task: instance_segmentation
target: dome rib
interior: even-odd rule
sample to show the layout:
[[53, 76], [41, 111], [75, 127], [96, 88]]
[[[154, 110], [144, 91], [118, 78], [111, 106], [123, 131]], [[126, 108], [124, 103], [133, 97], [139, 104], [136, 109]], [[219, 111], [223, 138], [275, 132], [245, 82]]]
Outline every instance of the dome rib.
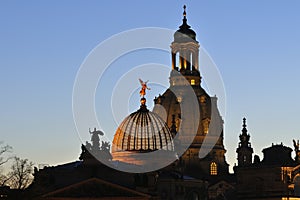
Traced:
[[[136, 121], [136, 118], [139, 118], [139, 113], [138, 115], [134, 115], [133, 120], [134, 123], [130, 126], [130, 132], [128, 134], [132, 135], [131, 132], [132, 134], [132, 130], [134, 130], [133, 139], [133, 149], [127, 149], [130, 150], [138, 150], [136, 149], [137, 143], [137, 135], [136, 131], [137, 131], [135, 119]], [[127, 140], [130, 142], [131, 142], [131, 140]]]
[[[122, 130], [126, 130], [123, 132], [124, 137], [123, 135], [123, 138], [121, 134], [120, 133], [122, 140], [122, 144], [121, 142], [122, 146], [122, 150], [124, 148], [124, 143], [126, 136], [127, 138], [132, 136], [129, 135], [125, 133], [127, 133], [126, 129], [127, 130], [129, 124], [129, 120], [128, 117], [125, 123], [123, 127], [122, 125], [122, 128], [125, 126], [125, 129], [123, 129], [120, 130], [122, 134]], [[125, 145], [126, 146], [128, 147], [126, 148], [130, 148], [130, 143], [127, 142]]]

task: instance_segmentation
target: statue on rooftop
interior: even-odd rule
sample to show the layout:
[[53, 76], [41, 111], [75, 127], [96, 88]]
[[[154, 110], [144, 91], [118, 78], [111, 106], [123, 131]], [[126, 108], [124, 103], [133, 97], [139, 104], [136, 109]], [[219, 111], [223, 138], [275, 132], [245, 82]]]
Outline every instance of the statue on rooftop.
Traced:
[[91, 145], [92, 150], [100, 150], [100, 140], [99, 135], [102, 136], [105, 134], [102, 131], [98, 130], [97, 131], [95, 127], [93, 132], [90, 131], [90, 130], [89, 128], [89, 133], [93, 136], [91, 136], [92, 146]]
[[91, 150], [92, 146], [87, 140], [86, 143], [85, 147], [89, 152]]
[[297, 163], [300, 163], [300, 151], [299, 146], [300, 148], [299, 140], [297, 140], [297, 142], [294, 140], [293, 140], [295, 155], [296, 153], [295, 160]]
[[144, 97], [146, 94], [146, 89], [150, 90], [151, 89], [147, 87], [147, 85], [148, 81], [145, 82], [140, 79], [139, 80], [142, 87], [140, 91], [140, 96], [144, 98]]
[[296, 152], [300, 151], [299, 150], [299, 145], [300, 147], [299, 143], [299, 139], [297, 142], [294, 140], [293, 141], [295, 153]]

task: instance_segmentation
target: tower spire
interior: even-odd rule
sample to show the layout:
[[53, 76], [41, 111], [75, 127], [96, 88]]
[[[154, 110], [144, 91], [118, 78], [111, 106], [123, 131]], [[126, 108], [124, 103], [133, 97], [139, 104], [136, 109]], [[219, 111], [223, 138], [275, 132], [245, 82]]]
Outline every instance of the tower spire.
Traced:
[[243, 118], [242, 133], [239, 137], [240, 141], [238, 147], [236, 151], [238, 154], [238, 166], [243, 166], [250, 165], [252, 162], [252, 156], [253, 150], [251, 146], [250, 140], [250, 136], [247, 132], [249, 131], [247, 129], [246, 118]]
[[243, 121], [243, 128], [246, 128], [247, 124], [246, 126], [246, 118], [244, 116]]
[[183, 8], [184, 9], [183, 14], [183, 22], [181, 26], [178, 28], [183, 29], [188, 29], [191, 27], [187, 24], [186, 11], [186, 5], [184, 5]]
[[242, 131], [242, 135], [247, 135], [247, 131], [248, 132], [246, 127], [247, 127], [246, 123], [246, 119], [244, 116], [243, 121], [243, 123], [242, 127], [243, 127]]

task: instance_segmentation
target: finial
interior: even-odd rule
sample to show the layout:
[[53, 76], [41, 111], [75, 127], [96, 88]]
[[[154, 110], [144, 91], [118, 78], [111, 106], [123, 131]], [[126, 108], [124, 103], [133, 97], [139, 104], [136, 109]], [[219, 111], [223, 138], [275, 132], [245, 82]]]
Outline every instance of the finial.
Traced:
[[140, 101], [141, 105], [145, 105], [146, 104], [146, 100], [143, 96]]
[[247, 131], [248, 132], [246, 127], [247, 127], [246, 123], [246, 119], [244, 116], [243, 121], [243, 126], [242, 124], [243, 127], [242, 131], [242, 135], [247, 135]]
[[183, 6], [184, 11], [183, 13], [184, 19], [186, 16], [186, 5]]
[[243, 121], [243, 128], [246, 128], [247, 127], [246, 122], [246, 118], [244, 116]]

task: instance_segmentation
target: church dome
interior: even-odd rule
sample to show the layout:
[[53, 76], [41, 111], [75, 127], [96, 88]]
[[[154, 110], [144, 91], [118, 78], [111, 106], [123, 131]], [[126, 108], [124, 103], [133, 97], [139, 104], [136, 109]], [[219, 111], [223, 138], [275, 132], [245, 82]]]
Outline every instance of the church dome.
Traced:
[[183, 23], [179, 28], [179, 30], [177, 30], [174, 34], [174, 41], [176, 42], [180, 42], [195, 41], [196, 39], [196, 34], [191, 28], [190, 30], [190, 26], [186, 23], [186, 18]]
[[183, 15], [184, 16], [182, 25], [179, 28], [174, 34], [174, 41], [177, 42], [183, 42], [196, 41], [196, 34], [187, 23], [186, 12], [186, 6], [184, 6], [184, 10]]
[[173, 151], [174, 149], [173, 143], [172, 139], [173, 139], [172, 135], [167, 125], [161, 117], [154, 113], [148, 110], [145, 104], [145, 98], [142, 98], [141, 101], [142, 105], [141, 105], [140, 109], [126, 117], [119, 126], [114, 136], [112, 147], [112, 153], [125, 151], [130, 152], [149, 152], [159, 150], [169, 150]]

